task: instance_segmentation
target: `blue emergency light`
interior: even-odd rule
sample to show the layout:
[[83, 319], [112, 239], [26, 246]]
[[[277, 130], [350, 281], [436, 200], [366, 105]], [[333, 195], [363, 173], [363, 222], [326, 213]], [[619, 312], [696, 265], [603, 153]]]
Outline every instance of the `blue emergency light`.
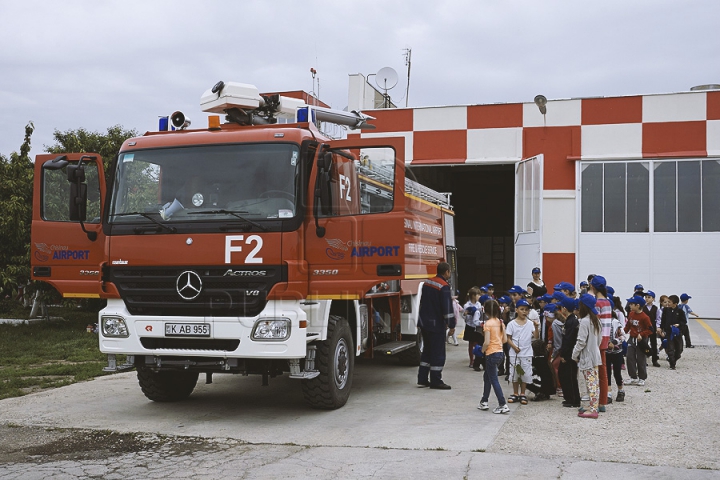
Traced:
[[170, 125], [169, 120], [170, 116], [160, 116], [159, 119], [159, 126], [158, 131], [174, 131], [177, 129], [172, 125]]
[[[314, 124], [316, 120], [315, 110], [311, 110], [310, 107], [302, 107], [297, 109], [297, 122], [302, 123], [312, 121]], [[312, 112], [312, 118], [313, 119], [309, 120], [309, 112]]]

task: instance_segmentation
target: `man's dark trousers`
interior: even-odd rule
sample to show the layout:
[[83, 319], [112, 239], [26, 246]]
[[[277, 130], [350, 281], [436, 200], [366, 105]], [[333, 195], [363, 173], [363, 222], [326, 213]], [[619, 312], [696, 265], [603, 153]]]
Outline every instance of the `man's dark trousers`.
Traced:
[[424, 344], [418, 372], [418, 384], [423, 384], [428, 382], [428, 373], [430, 385], [439, 385], [443, 383], [442, 378], [442, 372], [446, 358], [446, 339], [444, 331], [436, 332], [429, 332], [422, 330], [421, 332]]

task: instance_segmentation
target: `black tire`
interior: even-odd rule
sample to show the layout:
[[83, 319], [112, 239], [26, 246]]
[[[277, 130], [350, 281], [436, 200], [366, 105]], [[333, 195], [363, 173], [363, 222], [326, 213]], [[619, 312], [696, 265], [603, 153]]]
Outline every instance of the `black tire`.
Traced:
[[420, 328], [418, 330], [416, 337], [416, 345], [411, 348], [398, 353], [398, 357], [400, 365], [407, 366], [419, 366], [420, 362], [420, 358], [422, 353], [423, 347], [423, 340]]
[[154, 372], [150, 369], [146, 368], [138, 368], [137, 373], [138, 381], [145, 396], [149, 399], [156, 402], [173, 402], [183, 400], [190, 396], [196, 385], [198, 377], [198, 372], [178, 371], [166, 371]]
[[317, 343], [315, 365], [320, 375], [312, 379], [302, 381], [302, 387], [305, 400], [311, 407], [318, 409], [336, 409], [344, 406], [350, 395], [353, 377], [355, 352], [350, 328], [348, 322], [343, 318], [331, 315], [329, 319], [327, 340]]

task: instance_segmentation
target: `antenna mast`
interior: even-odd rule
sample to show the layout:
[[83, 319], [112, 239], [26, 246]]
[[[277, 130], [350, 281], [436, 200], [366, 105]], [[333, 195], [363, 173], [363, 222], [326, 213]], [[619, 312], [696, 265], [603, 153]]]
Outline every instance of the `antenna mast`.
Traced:
[[405, 60], [405, 64], [407, 67], [407, 76], [406, 99], [406, 107], [408, 107], [408, 103], [409, 89], [410, 82], [411, 60], [411, 51], [412, 51], [411, 47], [407, 47], [409, 48], [404, 49]]

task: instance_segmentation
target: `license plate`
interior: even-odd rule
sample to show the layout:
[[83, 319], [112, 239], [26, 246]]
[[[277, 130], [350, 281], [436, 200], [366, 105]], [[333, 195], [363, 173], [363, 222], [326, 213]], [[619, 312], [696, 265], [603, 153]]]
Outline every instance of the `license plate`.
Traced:
[[210, 324], [187, 324], [165, 323], [165, 336], [188, 336], [209, 337], [211, 333]]

